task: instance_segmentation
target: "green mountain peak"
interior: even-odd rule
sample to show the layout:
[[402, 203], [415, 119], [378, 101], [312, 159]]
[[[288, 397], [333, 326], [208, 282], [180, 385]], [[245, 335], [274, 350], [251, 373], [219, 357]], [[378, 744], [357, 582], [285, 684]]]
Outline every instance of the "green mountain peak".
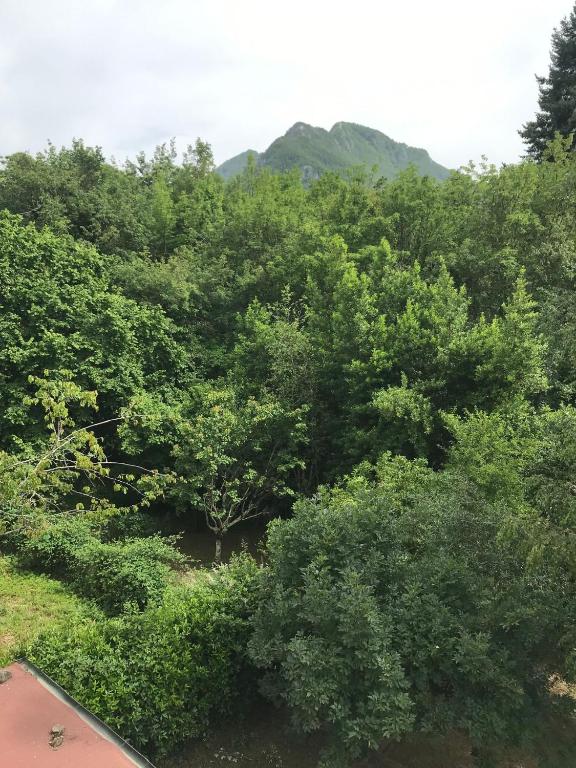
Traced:
[[442, 179], [449, 175], [449, 170], [431, 159], [426, 150], [395, 141], [380, 131], [356, 123], [339, 121], [328, 130], [299, 121], [293, 124], [284, 135], [274, 140], [264, 153], [246, 151], [228, 160], [217, 169], [222, 176], [229, 178], [241, 172], [246, 166], [249, 154], [253, 154], [258, 165], [282, 172], [297, 167], [301, 169], [303, 180], [308, 181], [317, 178], [325, 171], [343, 172], [348, 168], [361, 165], [371, 169], [375, 168], [377, 176], [391, 178], [413, 164], [420, 174]]

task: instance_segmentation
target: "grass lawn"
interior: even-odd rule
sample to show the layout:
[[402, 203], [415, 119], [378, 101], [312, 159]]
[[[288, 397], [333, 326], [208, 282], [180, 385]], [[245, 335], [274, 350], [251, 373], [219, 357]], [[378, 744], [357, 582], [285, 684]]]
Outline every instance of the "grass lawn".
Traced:
[[[17, 656], [24, 645], [43, 630], [69, 623], [71, 619], [86, 614], [87, 608], [86, 603], [76, 596], [58, 581], [45, 576], [23, 573], [17, 570], [8, 557], [0, 556], [0, 666], [8, 664]], [[93, 613], [94, 609], [91, 605], [89, 610]]]

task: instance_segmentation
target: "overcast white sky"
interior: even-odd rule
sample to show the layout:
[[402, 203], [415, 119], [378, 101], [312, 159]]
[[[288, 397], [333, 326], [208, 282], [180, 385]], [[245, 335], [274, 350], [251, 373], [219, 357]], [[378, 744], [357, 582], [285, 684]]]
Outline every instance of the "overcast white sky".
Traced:
[[452, 168], [485, 154], [495, 163], [515, 161], [523, 149], [516, 130], [533, 115], [538, 102], [534, 73], [547, 73], [551, 31], [572, 8], [573, 0], [400, 0], [84, 0], [0, 0], [0, 155], [23, 149], [37, 151], [50, 139], [59, 146], [79, 136], [120, 160], [175, 136], [181, 148], [199, 136], [211, 143], [218, 163], [247, 148], [262, 150], [298, 120], [327, 128], [341, 120], [363, 123], [411, 145], [425, 147], [436, 160]]

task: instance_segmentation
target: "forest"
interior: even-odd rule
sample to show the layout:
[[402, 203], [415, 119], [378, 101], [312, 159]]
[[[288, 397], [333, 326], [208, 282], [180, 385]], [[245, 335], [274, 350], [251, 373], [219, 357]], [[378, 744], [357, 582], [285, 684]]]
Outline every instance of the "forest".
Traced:
[[[469, 164], [440, 181], [410, 168], [389, 179], [357, 166], [303, 183], [299, 168], [278, 174], [250, 159], [241, 173], [226, 181], [216, 171], [210, 146], [200, 139], [180, 156], [173, 141], [121, 165], [85, 143], [4, 157], [0, 175], [0, 663], [24, 654], [143, 753], [168, 767], [186, 745], [273, 702], [298, 738], [318, 737], [320, 766], [345, 768], [390, 744], [457, 734], [465, 743], [467, 766], [563, 768], [576, 759], [576, 174], [574, 103], [566, 109], [567, 78], [575, 101], [576, 8], [555, 33], [549, 78], [540, 78], [541, 112], [522, 129], [529, 154], [515, 165]], [[213, 566], [195, 562], [181, 547], [181, 535], [210, 535]], [[232, 533], [249, 536], [265, 532], [258, 550], [223, 554]]]

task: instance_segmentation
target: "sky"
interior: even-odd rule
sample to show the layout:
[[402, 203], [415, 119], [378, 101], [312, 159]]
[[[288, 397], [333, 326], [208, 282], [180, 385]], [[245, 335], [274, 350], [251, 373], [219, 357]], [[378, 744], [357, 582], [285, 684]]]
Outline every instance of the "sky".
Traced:
[[524, 152], [518, 129], [536, 113], [538, 92], [534, 74], [547, 74], [551, 31], [572, 8], [573, 0], [434, 0], [288, 0], [0, 0], [0, 156], [19, 150], [40, 151], [49, 140], [59, 146], [79, 137], [120, 161], [174, 137], [182, 150], [199, 136], [211, 144], [218, 163], [248, 148], [261, 151], [298, 120], [329, 129], [337, 121], [351, 121], [381, 130], [394, 139], [427, 149], [436, 161], [453, 168], [486, 155], [493, 163], [513, 162]]

